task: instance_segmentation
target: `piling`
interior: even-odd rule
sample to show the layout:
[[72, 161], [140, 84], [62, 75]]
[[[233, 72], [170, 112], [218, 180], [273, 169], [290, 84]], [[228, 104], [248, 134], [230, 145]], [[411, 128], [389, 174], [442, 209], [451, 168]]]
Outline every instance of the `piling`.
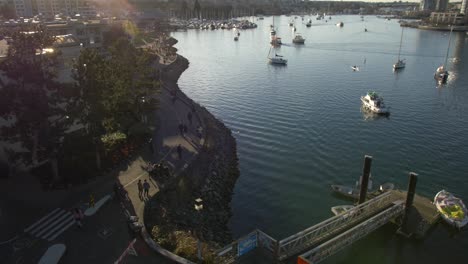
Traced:
[[411, 207], [412, 209], [414, 199], [416, 186], [417, 182], [417, 174], [413, 172], [410, 172], [409, 177], [408, 189], [406, 197], [405, 210], [401, 227], [401, 231], [404, 233], [408, 234], [408, 217], [410, 213]]
[[367, 191], [370, 172], [372, 160], [372, 156], [365, 155], [362, 180], [360, 187], [360, 194], [358, 204], [360, 204], [366, 201]]

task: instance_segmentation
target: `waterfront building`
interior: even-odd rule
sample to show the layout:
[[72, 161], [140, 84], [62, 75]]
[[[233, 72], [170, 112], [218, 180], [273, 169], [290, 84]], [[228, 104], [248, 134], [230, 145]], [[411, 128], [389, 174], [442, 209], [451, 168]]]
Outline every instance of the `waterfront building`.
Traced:
[[436, 0], [436, 2], [435, 11], [439, 12], [443, 12], [447, 11], [448, 1], [449, 0]]
[[79, 13], [81, 16], [94, 17], [96, 14], [95, 8], [90, 0], [14, 0], [14, 6], [17, 16], [20, 17], [30, 18], [36, 15], [40, 15], [45, 18], [49, 19], [53, 19], [57, 15], [70, 16], [72, 17]]
[[54, 23], [47, 23], [46, 26], [47, 31], [51, 34], [57, 36], [70, 35], [77, 39], [78, 45], [81, 44], [81, 46], [86, 47], [100, 48], [102, 45], [103, 37], [103, 33], [108, 27], [107, 23], [103, 22], [99, 20], [92, 20], [84, 21], [76, 20], [72, 19], [72, 20], [56, 22]]
[[14, 0], [13, 2], [17, 18], [18, 17], [32, 17], [34, 12], [33, 11], [33, 1], [31, 0]]
[[421, 0], [420, 5], [420, 10], [423, 11], [434, 11], [435, 9], [436, 3], [435, 5], [435, 0]]
[[41, 14], [44, 18], [52, 18], [56, 15], [61, 15], [74, 17], [76, 14], [80, 14], [81, 16], [94, 17], [96, 14], [95, 8], [92, 6], [90, 1], [86, 0], [36, 0], [37, 8], [37, 14]]
[[440, 25], [438, 24], [455, 25], [463, 25], [465, 20], [464, 16], [462, 14], [454, 12], [432, 12], [430, 16], [430, 20], [433, 24]]
[[461, 6], [460, 13], [462, 14], [466, 14], [467, 8], [467, 4], [468, 0], [463, 0]]

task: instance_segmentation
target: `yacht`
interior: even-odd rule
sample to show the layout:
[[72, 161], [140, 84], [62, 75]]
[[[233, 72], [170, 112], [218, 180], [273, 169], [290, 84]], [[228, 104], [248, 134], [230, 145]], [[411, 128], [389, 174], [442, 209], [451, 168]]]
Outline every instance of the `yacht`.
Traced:
[[393, 64], [393, 69], [396, 70], [404, 68], [406, 64], [404, 59], [400, 59], [401, 49], [402, 45], [403, 31], [404, 28], [402, 26], [402, 31], [401, 36], [399, 50], [397, 63]]
[[284, 57], [275, 53], [274, 56], [268, 58], [270, 63], [273, 64], [285, 65], [287, 64], [287, 60], [283, 58]]
[[298, 32], [293, 39], [292, 42], [296, 44], [304, 44], [305, 40]]
[[280, 37], [274, 36], [271, 39], [270, 44], [276, 46], [282, 45], [282, 42]]
[[445, 58], [444, 64], [438, 67], [435, 72], [434, 77], [440, 85], [446, 83], [447, 79], [448, 79], [449, 73], [446, 68], [450, 46], [451, 41], [451, 37], [453, 29], [453, 25], [451, 28], [451, 30], [449, 36], [447, 51]]
[[343, 27], [344, 25], [344, 23], [342, 22], [340, 22], [336, 24], [338, 27]]
[[373, 92], [368, 92], [366, 95], [361, 97], [361, 100], [363, 104], [364, 108], [365, 108], [374, 113], [379, 114], [390, 114], [389, 110], [384, 103], [383, 98], [378, 95], [377, 93]]

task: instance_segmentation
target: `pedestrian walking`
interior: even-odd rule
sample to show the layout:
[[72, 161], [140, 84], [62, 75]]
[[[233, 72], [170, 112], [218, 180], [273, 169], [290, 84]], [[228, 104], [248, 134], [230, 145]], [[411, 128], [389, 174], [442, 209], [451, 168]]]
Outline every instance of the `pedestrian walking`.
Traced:
[[197, 136], [200, 138], [202, 138], [202, 130], [203, 130], [201, 126], [198, 126], [196, 132], [197, 130]]
[[180, 134], [183, 136], [184, 134], [184, 127], [182, 123], [179, 123], [178, 127], [179, 129]]
[[152, 138], [150, 138], [149, 143], [150, 150], [153, 155], [154, 152], [154, 148]]
[[140, 198], [142, 197], [143, 191], [143, 182], [142, 184], [141, 179], [139, 179], [137, 184], [138, 188], [138, 193]]
[[76, 208], [76, 206], [73, 210], [73, 215], [78, 227], [81, 228], [82, 228], [82, 220], [84, 216], [82, 210], [80, 208]]
[[150, 185], [145, 178], [143, 185], [144, 193], [144, 194], [147, 198], [149, 194]]
[[94, 195], [92, 194], [90, 194], [89, 203], [89, 207], [94, 207], [95, 206], [95, 202]]
[[177, 147], [177, 149], [179, 160], [183, 159], [182, 158], [182, 149], [180, 143]]
[[188, 112], [187, 117], [189, 121], [189, 124], [192, 125], [192, 113], [190, 112]]

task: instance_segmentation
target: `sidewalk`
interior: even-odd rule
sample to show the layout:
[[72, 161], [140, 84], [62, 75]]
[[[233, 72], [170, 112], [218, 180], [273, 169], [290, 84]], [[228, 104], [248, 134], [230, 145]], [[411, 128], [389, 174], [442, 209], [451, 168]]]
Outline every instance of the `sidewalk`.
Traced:
[[[124, 169], [111, 175], [98, 177], [96, 181], [72, 190], [56, 191], [47, 194], [34, 192], [33, 187], [25, 189], [23, 193], [2, 195], [0, 205], [2, 216], [6, 214], [14, 216], [3, 221], [15, 231], [8, 234], [2, 234], [0, 242], [10, 238], [17, 234], [24, 238], [28, 241], [26, 246], [14, 249], [15, 242], [0, 245], [0, 254], [7, 263], [35, 263], [52, 244], [63, 243], [68, 247], [62, 263], [114, 263], [132, 240], [134, 236], [128, 228], [125, 216], [125, 210], [142, 219], [145, 202], [159, 191], [157, 180], [151, 178], [143, 168], [149, 161], [158, 162], [163, 160], [177, 173], [184, 169], [201, 148], [204, 142], [196, 134], [196, 129], [200, 124], [196, 114], [192, 112], [192, 126], [186, 116], [191, 111], [191, 107], [177, 98], [174, 102], [169, 89], [161, 89], [160, 104], [158, 113], [161, 125], [160, 129], [153, 136], [154, 154], [147, 148]], [[84, 228], [80, 229], [70, 222], [64, 223], [65, 219], [69, 221], [68, 209], [87, 202], [90, 194], [94, 195], [96, 202], [103, 197], [113, 193], [113, 185], [115, 181], [115, 174], [127, 191], [131, 202], [123, 209], [120, 203], [112, 199], [105, 204], [97, 213], [83, 219]], [[139, 237], [136, 244], [135, 249], [139, 256], [127, 256], [124, 260], [133, 263], [173, 263], [151, 251]], [[149, 197], [143, 198], [138, 195], [137, 180], [147, 180], [150, 184]], [[34, 234], [25, 234], [21, 231], [35, 223], [45, 229], [39, 230]], [[49, 236], [55, 238], [50, 242], [37, 235], [51, 232], [55, 232]], [[178, 127], [180, 123], [186, 124], [188, 129], [187, 133], [181, 134]], [[179, 144], [182, 149], [182, 156], [180, 159], [177, 150]], [[53, 219], [48, 219], [62, 211], [66, 212]], [[36, 193], [40, 200], [33, 199]], [[62, 225], [54, 228], [54, 224]], [[38, 220], [46, 218], [43, 222]]]

